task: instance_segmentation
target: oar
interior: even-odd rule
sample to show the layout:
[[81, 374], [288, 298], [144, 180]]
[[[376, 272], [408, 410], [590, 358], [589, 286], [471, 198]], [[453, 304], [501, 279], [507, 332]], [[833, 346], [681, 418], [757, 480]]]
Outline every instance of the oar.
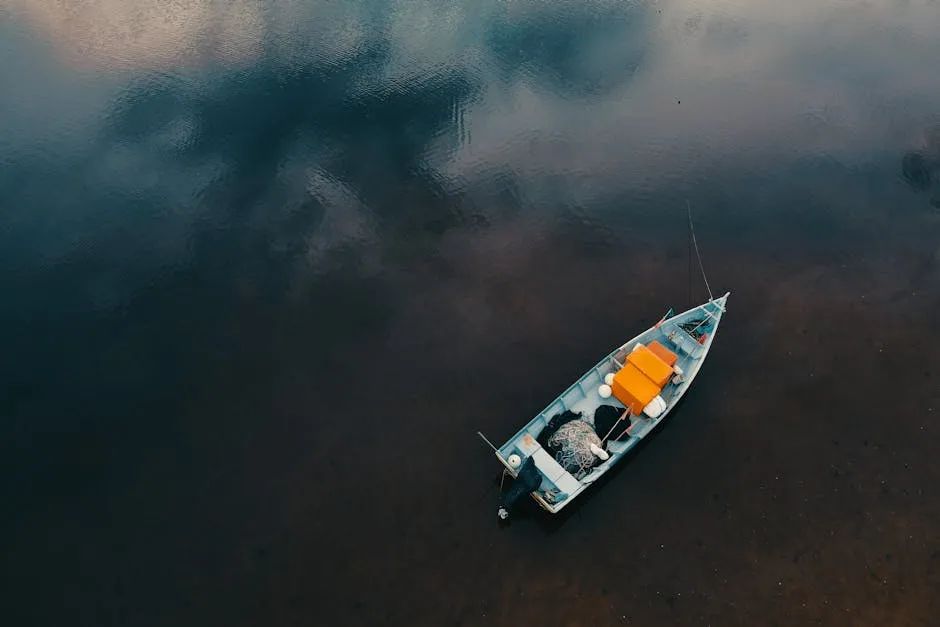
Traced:
[[621, 415], [615, 423], [604, 437], [601, 442], [601, 447], [603, 447], [608, 437], [609, 437], [616, 427], [626, 417], [630, 414], [630, 410], [628, 407]]
[[663, 317], [655, 324], [653, 328], [659, 328], [666, 319], [672, 314], [673, 310], [671, 307], [669, 309]]

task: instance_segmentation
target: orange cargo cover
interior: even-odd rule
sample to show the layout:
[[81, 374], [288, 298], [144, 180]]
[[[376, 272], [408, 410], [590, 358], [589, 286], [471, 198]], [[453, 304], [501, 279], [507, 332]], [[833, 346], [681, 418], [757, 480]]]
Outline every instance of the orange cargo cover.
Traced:
[[677, 355], [671, 351], [659, 342], [655, 340], [646, 346], [657, 356], [665, 362], [668, 366], [673, 367], [677, 361]]
[[627, 363], [620, 371], [616, 373], [611, 387], [614, 396], [630, 409], [632, 414], [639, 415], [649, 402], [659, 394], [661, 388], [656, 386], [647, 376], [630, 363]]
[[669, 380], [673, 373], [672, 368], [668, 365], [647, 347], [643, 345], [639, 345], [636, 349], [628, 355], [627, 361], [632, 364], [644, 374], [657, 386], [661, 389]]

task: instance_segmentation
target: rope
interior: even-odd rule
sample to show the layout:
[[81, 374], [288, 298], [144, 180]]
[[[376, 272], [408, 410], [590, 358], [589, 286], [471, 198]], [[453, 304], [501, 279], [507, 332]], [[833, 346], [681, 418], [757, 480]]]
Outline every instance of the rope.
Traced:
[[690, 231], [699, 265], [709, 296], [710, 301], [714, 300], [705, 273], [694, 231], [693, 221], [692, 220], [691, 207], [689, 202], [687, 199], [687, 207]]

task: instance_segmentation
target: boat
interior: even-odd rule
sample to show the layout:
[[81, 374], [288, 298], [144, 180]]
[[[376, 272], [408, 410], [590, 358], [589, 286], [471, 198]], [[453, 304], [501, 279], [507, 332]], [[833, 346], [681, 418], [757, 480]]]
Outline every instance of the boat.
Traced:
[[[601, 478], [665, 420], [690, 388], [711, 349], [730, 294], [728, 293], [673, 316], [671, 310], [650, 328], [620, 345], [599, 361], [503, 444], [498, 447], [479, 434], [493, 449], [506, 474], [517, 480], [517, 494], [529, 494], [546, 511], [556, 515]], [[587, 467], [572, 468], [570, 453], [545, 445], [545, 430], [555, 428], [552, 418], [579, 415], [576, 432], [588, 432], [584, 425], [591, 427], [589, 450], [597, 456]], [[606, 406], [607, 416], [615, 407], [620, 417], [604, 434], [594, 420], [601, 406]], [[497, 511], [501, 520], [508, 517], [508, 507], [504, 502]]]

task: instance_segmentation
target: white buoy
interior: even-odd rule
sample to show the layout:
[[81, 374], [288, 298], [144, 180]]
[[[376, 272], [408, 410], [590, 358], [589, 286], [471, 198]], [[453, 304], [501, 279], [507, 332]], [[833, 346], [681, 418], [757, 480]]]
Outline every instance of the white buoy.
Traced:
[[609, 398], [612, 393], [611, 385], [603, 384], [598, 387], [598, 394], [603, 398]]
[[605, 450], [594, 444], [590, 442], [589, 446], [592, 453], [602, 460], [605, 460], [609, 459], [609, 454]]
[[614, 373], [609, 373], [605, 375], [604, 380], [605, 384], [609, 386], [613, 383], [615, 377]]
[[515, 454], [511, 454], [507, 460], [510, 466], [515, 469], [518, 468], [521, 463], [521, 459], [519, 455]]

